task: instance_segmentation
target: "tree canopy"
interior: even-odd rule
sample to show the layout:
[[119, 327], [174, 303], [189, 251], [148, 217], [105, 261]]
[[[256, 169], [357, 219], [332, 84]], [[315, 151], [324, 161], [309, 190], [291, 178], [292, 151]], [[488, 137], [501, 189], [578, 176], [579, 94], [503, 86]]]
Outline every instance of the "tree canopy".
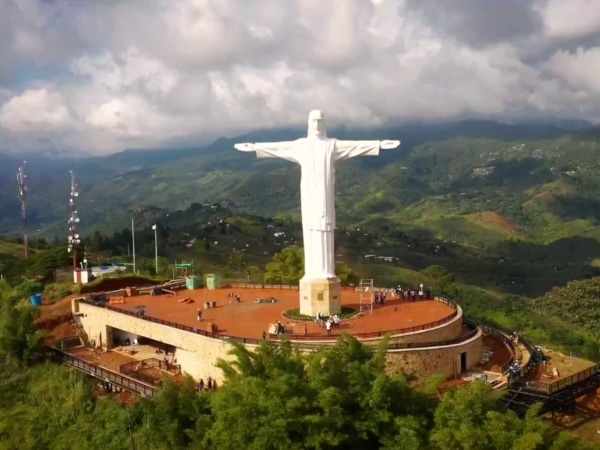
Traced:
[[[304, 274], [304, 252], [302, 248], [295, 245], [286, 247], [274, 255], [272, 261], [267, 264], [265, 268], [264, 278], [265, 282], [283, 284], [297, 284]], [[359, 275], [348, 265], [342, 261], [336, 261], [336, 273], [343, 283], [357, 283], [359, 279]]]
[[491, 389], [487, 383], [474, 382], [437, 396], [435, 379], [416, 390], [406, 376], [388, 374], [385, 370], [385, 342], [378, 348], [368, 347], [351, 337], [343, 335], [334, 346], [321, 348], [311, 353], [302, 353], [288, 342], [264, 342], [254, 352], [232, 342], [231, 358], [220, 362], [226, 381], [215, 391], [196, 392], [194, 381], [189, 377], [179, 384], [166, 380], [151, 400], [143, 399], [126, 408], [109, 399], [98, 398], [94, 393], [94, 381], [71, 369], [49, 364], [41, 364], [22, 368], [0, 365], [0, 440], [3, 449], [54, 449], [75, 448], [98, 449], [144, 448], [153, 449], [259, 450], [299, 449], [503, 450], [593, 450], [568, 434], [550, 434], [548, 426], [532, 409], [523, 420], [510, 411], [504, 411], [498, 401], [501, 394]]

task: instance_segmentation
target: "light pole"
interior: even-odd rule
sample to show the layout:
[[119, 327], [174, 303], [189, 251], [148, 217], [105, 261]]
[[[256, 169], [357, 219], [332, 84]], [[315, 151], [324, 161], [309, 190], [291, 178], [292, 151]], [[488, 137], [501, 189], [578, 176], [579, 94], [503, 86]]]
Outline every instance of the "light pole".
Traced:
[[155, 223], [152, 227], [153, 231], [154, 229], [155, 245], [155, 274], [158, 275], [158, 253], [157, 234], [157, 226]]
[[132, 217], [131, 222], [132, 241], [132, 245], [133, 265], [133, 273], [136, 274], [136, 259], [135, 240], [135, 231], [134, 220]]

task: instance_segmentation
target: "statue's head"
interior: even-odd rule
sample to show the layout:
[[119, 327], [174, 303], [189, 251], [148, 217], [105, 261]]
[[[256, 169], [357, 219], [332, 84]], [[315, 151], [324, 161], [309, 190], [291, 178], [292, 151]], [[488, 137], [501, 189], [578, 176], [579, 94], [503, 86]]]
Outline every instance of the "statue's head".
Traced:
[[314, 110], [309, 113], [308, 120], [308, 137], [326, 138], [327, 136], [325, 125], [324, 115], [321, 110]]

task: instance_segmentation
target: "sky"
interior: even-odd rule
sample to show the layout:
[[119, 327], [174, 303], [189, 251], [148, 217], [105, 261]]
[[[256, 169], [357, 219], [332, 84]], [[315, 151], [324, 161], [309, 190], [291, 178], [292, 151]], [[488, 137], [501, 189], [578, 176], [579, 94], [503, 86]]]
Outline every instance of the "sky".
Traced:
[[0, 151], [30, 152], [51, 150], [79, 154], [109, 154], [128, 148], [151, 148], [179, 144], [193, 145], [220, 136], [232, 136], [249, 130], [303, 124], [311, 108], [324, 110], [329, 125], [378, 126], [383, 124], [480, 118], [513, 122], [528, 119], [578, 119], [600, 124], [600, 0], [0, 0]]

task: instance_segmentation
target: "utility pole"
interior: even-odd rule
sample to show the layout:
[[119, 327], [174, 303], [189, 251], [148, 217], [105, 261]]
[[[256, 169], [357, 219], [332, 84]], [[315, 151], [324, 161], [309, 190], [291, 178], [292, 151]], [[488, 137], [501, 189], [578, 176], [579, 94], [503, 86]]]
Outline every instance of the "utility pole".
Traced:
[[153, 231], [154, 229], [155, 245], [155, 274], [158, 275], [158, 252], [157, 233], [157, 226], [155, 223], [152, 227]]
[[135, 240], [135, 229], [134, 220], [132, 216], [131, 222], [132, 240], [132, 245], [133, 265], [133, 273], [136, 274], [136, 259]]
[[20, 200], [21, 204], [22, 220], [22, 231], [24, 247], [24, 257], [27, 259], [29, 255], [28, 237], [27, 228], [27, 214], [26, 212], [27, 208], [28, 188], [26, 180], [25, 167], [26, 161], [23, 161], [19, 168], [17, 175], [17, 181]]

